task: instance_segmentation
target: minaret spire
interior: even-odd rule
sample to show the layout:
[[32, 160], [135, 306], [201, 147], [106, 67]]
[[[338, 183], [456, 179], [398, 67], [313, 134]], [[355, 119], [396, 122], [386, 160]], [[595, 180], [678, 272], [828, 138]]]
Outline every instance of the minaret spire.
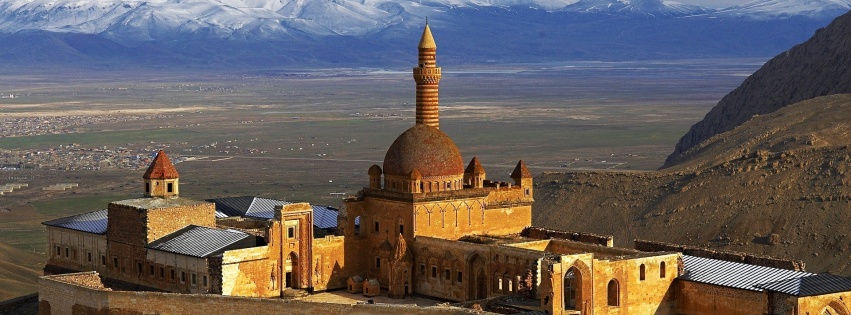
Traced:
[[439, 109], [438, 86], [441, 76], [441, 68], [436, 66], [436, 45], [428, 24], [426, 22], [418, 47], [418, 66], [413, 69], [413, 76], [416, 82], [416, 123], [439, 128]]

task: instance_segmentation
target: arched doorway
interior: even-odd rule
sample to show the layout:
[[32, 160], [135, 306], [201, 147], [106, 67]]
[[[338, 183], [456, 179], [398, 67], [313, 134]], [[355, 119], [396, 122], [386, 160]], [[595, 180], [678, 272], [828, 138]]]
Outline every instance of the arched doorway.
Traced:
[[488, 290], [487, 281], [486, 263], [483, 257], [475, 253], [468, 257], [466, 275], [467, 273], [467, 279], [463, 279], [463, 274], [461, 281], [465, 281], [467, 285], [467, 300], [475, 300], [487, 298], [487, 294]]
[[565, 310], [580, 310], [582, 298], [582, 273], [575, 267], [571, 267], [564, 275], [563, 283], [564, 307]]
[[291, 252], [287, 257], [284, 265], [285, 277], [285, 284], [287, 288], [298, 288], [298, 276], [299, 272], [298, 265], [298, 257], [295, 252]]

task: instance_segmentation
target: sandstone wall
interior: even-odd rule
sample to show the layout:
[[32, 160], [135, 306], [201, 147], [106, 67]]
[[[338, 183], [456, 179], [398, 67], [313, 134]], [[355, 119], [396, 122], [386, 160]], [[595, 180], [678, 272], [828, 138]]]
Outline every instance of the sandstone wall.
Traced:
[[[40, 315], [85, 314], [171, 314], [194, 315], [225, 314], [244, 314], [248, 312], [255, 315], [292, 314], [296, 315], [321, 314], [378, 314], [445, 315], [456, 314], [489, 314], [465, 309], [441, 306], [424, 308], [412, 306], [373, 304], [360, 304], [356, 305], [307, 302], [294, 300], [264, 299], [210, 295], [117, 291], [107, 291], [98, 287], [99, 280], [96, 273], [86, 273], [76, 279], [44, 277], [39, 280]], [[84, 284], [94, 284], [89, 287]]]
[[686, 255], [743, 263], [776, 268], [804, 271], [805, 266], [802, 260], [783, 259], [760, 255], [737, 252], [713, 250], [694, 246], [680, 245], [667, 243], [642, 240], [635, 240], [635, 249], [642, 251], [651, 252], [663, 251], [680, 252]]
[[221, 282], [223, 295], [254, 297], [277, 297], [281, 295], [279, 290], [281, 278], [276, 275], [276, 261], [268, 258], [269, 248], [264, 246], [233, 250], [223, 252], [221, 272], [222, 276]]
[[314, 272], [314, 290], [319, 291], [334, 289], [345, 288], [348, 277], [353, 276], [346, 270], [345, 249], [345, 237], [341, 236], [327, 236], [324, 238], [313, 240], [313, 256], [315, 268], [319, 272]]
[[562, 239], [611, 247], [613, 246], [613, 238], [612, 236], [581, 232], [562, 231], [554, 230], [538, 227], [527, 227], [521, 232], [521, 236], [537, 239], [549, 239], [553, 238]]
[[677, 309], [681, 314], [698, 315], [713, 315], [717, 314], [736, 315], [742, 315], [765, 314], [767, 311], [767, 297], [765, 293], [754, 291], [730, 288], [708, 284], [686, 281], [676, 281], [677, 299]]
[[[162, 237], [172, 233], [189, 225], [195, 225], [207, 227], [216, 227], [215, 216], [215, 204], [211, 203], [202, 203], [202, 204], [163, 208], [151, 209], [147, 210], [146, 224], [147, 228], [146, 235], [148, 244]], [[111, 212], [110, 214], [110, 221], [112, 221]]]

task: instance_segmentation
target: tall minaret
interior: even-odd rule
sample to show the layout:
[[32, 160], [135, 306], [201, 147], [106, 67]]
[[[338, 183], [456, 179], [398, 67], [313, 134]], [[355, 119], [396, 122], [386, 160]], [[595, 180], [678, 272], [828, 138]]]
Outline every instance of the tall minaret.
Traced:
[[419, 54], [417, 67], [413, 68], [413, 76], [416, 82], [416, 123], [439, 128], [438, 86], [441, 76], [441, 68], [436, 66], [436, 46], [427, 21], [424, 30], [418, 46]]

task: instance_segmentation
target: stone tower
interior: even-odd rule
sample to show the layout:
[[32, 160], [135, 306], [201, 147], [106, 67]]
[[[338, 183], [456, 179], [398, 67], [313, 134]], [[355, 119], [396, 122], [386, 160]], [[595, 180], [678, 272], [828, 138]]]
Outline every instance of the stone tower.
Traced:
[[145, 197], [155, 197], [160, 198], [177, 197], [179, 194], [179, 174], [163, 150], [160, 150], [143, 176], [145, 183]]
[[441, 78], [441, 68], [436, 66], [436, 45], [427, 22], [418, 46], [418, 66], [413, 69], [413, 76], [416, 82], [416, 123], [439, 128], [438, 85]]

